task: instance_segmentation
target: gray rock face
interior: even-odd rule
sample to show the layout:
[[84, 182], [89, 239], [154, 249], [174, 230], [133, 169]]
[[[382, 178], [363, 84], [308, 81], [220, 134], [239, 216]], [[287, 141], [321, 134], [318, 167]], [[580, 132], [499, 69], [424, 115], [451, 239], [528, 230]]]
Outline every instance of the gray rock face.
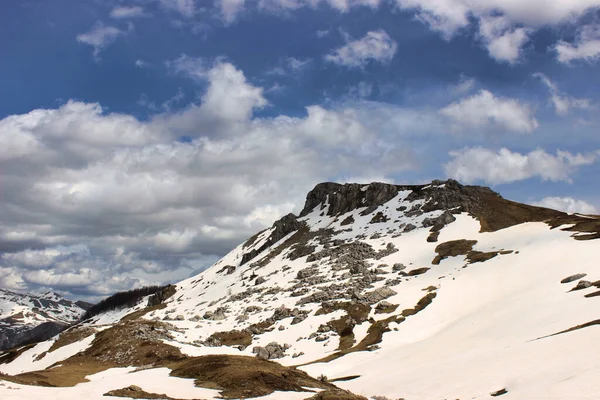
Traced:
[[435, 218], [425, 218], [422, 223], [422, 227], [432, 227], [431, 231], [435, 232], [441, 230], [445, 226], [455, 221], [456, 217], [449, 211], [444, 211], [441, 215]]
[[313, 209], [327, 200], [329, 204], [328, 216], [333, 216], [342, 214], [360, 207], [376, 207], [382, 205], [396, 196], [398, 192], [398, 187], [393, 185], [382, 183], [372, 183], [364, 190], [365, 185], [359, 184], [340, 184], [328, 182], [318, 184], [315, 188], [308, 193], [304, 208], [300, 214], [301, 217], [310, 213]]
[[585, 273], [579, 273], [565, 278], [562, 280], [561, 281], [562, 284], [567, 283], [569, 283], [580, 279], [588, 275]]
[[398, 272], [406, 269], [406, 266], [404, 264], [400, 263], [395, 263], [392, 268], [392, 269], [394, 272]]
[[398, 293], [393, 290], [384, 286], [384, 287], [365, 293], [362, 300], [370, 304], [374, 304], [390, 297]]
[[242, 255], [241, 266], [254, 258], [259, 254], [275, 243], [276, 243], [290, 233], [296, 231], [305, 226], [305, 222], [298, 221], [295, 215], [290, 213], [274, 223], [273, 226], [274, 230], [266, 241], [264, 245], [257, 249], [254, 249]]
[[255, 346], [252, 351], [253, 354], [256, 354], [256, 357], [262, 359], [266, 360], [277, 359], [285, 357], [285, 353], [291, 346], [288, 344], [281, 345], [276, 342], [270, 342], [267, 346], [263, 347], [259, 346]]
[[577, 284], [571, 291], [573, 291], [585, 289], [590, 287], [593, 286], [592, 282], [591, 282], [584, 280], [580, 280]]

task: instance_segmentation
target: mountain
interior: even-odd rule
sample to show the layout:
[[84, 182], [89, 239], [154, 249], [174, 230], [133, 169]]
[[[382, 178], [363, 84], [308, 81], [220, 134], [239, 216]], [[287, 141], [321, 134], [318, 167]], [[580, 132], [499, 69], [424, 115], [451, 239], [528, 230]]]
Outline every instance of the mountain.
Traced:
[[54, 399], [121, 397], [130, 398], [193, 399], [261, 397], [271, 399], [402, 399], [413, 400], [454, 399], [599, 399], [600, 393], [599, 329], [600, 267], [597, 261], [600, 233], [599, 216], [571, 214], [509, 201], [488, 188], [462, 185], [453, 180], [414, 185], [321, 183], [310, 192], [299, 216], [290, 214], [245, 241], [203, 273], [141, 297], [135, 304], [102, 312], [44, 342], [0, 354], [0, 396], [4, 399], [35, 399], [49, 396]]
[[53, 292], [48, 292], [41, 295], [32, 295], [22, 294], [0, 289], [0, 351], [24, 344], [49, 339], [79, 319], [90, 305], [84, 302], [75, 302], [68, 300]]

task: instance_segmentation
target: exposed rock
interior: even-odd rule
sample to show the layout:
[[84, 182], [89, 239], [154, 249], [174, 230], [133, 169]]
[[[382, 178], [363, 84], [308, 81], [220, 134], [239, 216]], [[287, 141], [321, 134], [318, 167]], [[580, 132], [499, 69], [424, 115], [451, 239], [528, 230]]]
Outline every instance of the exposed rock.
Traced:
[[580, 280], [577, 284], [571, 291], [575, 291], [585, 289], [593, 286], [592, 282], [584, 280]]
[[352, 215], [350, 215], [344, 219], [340, 224], [342, 226], [349, 225], [355, 222], [355, 221]]
[[422, 227], [432, 227], [431, 231], [436, 232], [440, 231], [443, 227], [455, 221], [456, 217], [449, 211], [445, 210], [440, 216], [433, 218], [425, 218], [422, 223]]
[[308, 193], [304, 207], [300, 215], [301, 217], [308, 214], [316, 207], [327, 202], [329, 205], [327, 215], [334, 216], [343, 214], [361, 207], [376, 207], [382, 205], [396, 196], [398, 192], [398, 187], [393, 185], [375, 182], [368, 185], [356, 184], [340, 184], [328, 182], [318, 184], [315, 188]]
[[392, 268], [393, 271], [396, 272], [401, 271], [406, 269], [406, 266], [404, 264], [400, 263], [395, 263]]
[[385, 286], [370, 292], [365, 293], [362, 297], [363, 300], [369, 304], [373, 304], [397, 294], [398, 293], [393, 290]]
[[267, 346], [263, 347], [259, 346], [255, 346], [252, 351], [253, 354], [256, 354], [256, 357], [266, 360], [277, 359], [285, 357], [285, 353], [291, 346], [287, 344], [281, 345], [276, 342], [270, 342]]
[[255, 285], [258, 285], [266, 282], [266, 279], [263, 277], [257, 277], [255, 281]]
[[381, 212], [377, 212], [370, 221], [370, 224], [387, 222], [389, 219], [383, 212], [379, 211]]
[[409, 223], [404, 227], [403, 232], [408, 232], [412, 231], [417, 228], [414, 224]]
[[579, 274], [572, 275], [561, 280], [561, 282], [562, 284], [567, 283], [569, 283], [580, 279], [588, 275], [585, 273], [577, 273]]

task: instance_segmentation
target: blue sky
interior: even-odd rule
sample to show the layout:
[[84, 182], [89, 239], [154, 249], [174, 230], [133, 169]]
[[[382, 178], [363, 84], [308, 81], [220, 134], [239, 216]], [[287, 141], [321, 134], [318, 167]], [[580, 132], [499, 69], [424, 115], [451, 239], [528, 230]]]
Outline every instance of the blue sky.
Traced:
[[307, 191], [320, 181], [385, 181], [411, 184], [452, 177], [464, 183], [488, 185], [510, 199], [576, 212], [599, 213], [598, 181], [600, 156], [599, 119], [600, 0], [534, 0], [520, 3], [509, 0], [259, 0], [103, 0], [4, 1], [0, 6], [0, 227], [0, 287], [23, 291], [53, 289], [67, 295], [92, 299], [136, 285], [173, 282], [206, 267], [242, 240], [286, 213], [299, 211]]

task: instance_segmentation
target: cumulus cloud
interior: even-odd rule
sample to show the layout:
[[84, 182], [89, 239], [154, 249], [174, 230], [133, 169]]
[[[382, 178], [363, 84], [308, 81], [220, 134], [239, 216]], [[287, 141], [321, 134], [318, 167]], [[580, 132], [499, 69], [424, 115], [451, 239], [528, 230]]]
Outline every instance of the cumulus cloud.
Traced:
[[497, 130], [517, 132], [518, 133], [529, 133], [536, 129], [539, 125], [533, 114], [533, 112], [529, 106], [516, 99], [498, 97], [486, 90], [481, 90], [476, 94], [449, 105], [440, 110], [440, 113], [454, 122], [456, 129], [475, 129], [492, 128]]
[[364, 37], [356, 40], [350, 40], [344, 45], [334, 50], [329, 54], [325, 56], [325, 60], [343, 66], [351, 68], [360, 68], [364, 67], [370, 62], [376, 62], [384, 64], [389, 63], [393, 58], [397, 50], [397, 43], [383, 30], [369, 31]]
[[138, 6], [130, 6], [132, 7], [124, 6], [119, 6], [112, 9], [110, 14], [111, 18], [118, 19], [127, 19], [131, 18], [142, 17], [146, 15], [142, 7]]
[[[92, 55], [96, 58], [99, 57], [100, 52], [116, 41], [118, 37], [126, 34], [128, 32], [119, 29], [113, 26], [105, 26], [102, 22], [98, 21], [89, 32], [83, 33], [76, 36], [76, 40], [80, 43], [86, 44], [92, 46], [94, 50]], [[130, 24], [130, 30], [132, 27]]]
[[205, 90], [200, 101], [177, 112], [166, 111], [143, 122], [127, 114], [108, 113], [98, 104], [70, 101], [55, 109], [41, 109], [0, 119], [0, 164], [3, 198], [0, 211], [0, 286], [29, 291], [41, 286], [61, 288], [65, 293], [94, 296], [141, 285], [182, 279], [209, 265], [234, 246], [290, 211], [299, 211], [307, 191], [319, 182], [341, 176], [388, 176], [413, 167], [410, 149], [395, 141], [386, 140], [386, 135], [397, 135], [399, 123], [392, 126], [388, 114], [398, 118], [399, 110], [376, 111], [382, 108], [373, 103], [368, 111], [342, 106], [336, 107], [308, 106], [304, 116], [257, 118], [253, 112], [267, 105], [262, 88], [252, 85], [241, 70], [226, 62], [217, 62], [203, 68], [201, 73], [192, 68], [188, 57], [178, 64], [180, 73], [204, 81]]
[[561, 92], [558, 88], [555, 83], [551, 81], [549, 77], [541, 73], [534, 73], [533, 76], [538, 79], [548, 88], [550, 95], [550, 100], [557, 114], [563, 116], [567, 115], [571, 109], [590, 109], [593, 107], [591, 101], [588, 99], [571, 97]]
[[558, 60], [562, 63], [568, 64], [576, 60], [581, 60], [589, 62], [596, 62], [600, 57], [600, 24], [591, 24], [583, 27], [576, 38], [573, 43], [560, 40], [554, 47]]
[[531, 31], [530, 29], [513, 27], [507, 18], [502, 16], [495, 16], [491, 17], [482, 17], [480, 20], [480, 35], [486, 45], [489, 55], [496, 60], [506, 62], [513, 64], [519, 61], [521, 57], [521, 50], [523, 46], [529, 39], [528, 35]]
[[[532, 31], [544, 26], [553, 26], [572, 22], [594, 8], [600, 7], [600, 0], [582, 0], [578, 1], [564, 0], [551, 1], [543, 0], [518, 1], [506, 0], [473, 1], [468, 0], [396, 0], [396, 4], [403, 10], [414, 10], [416, 17], [432, 29], [441, 33], [443, 37], [449, 40], [460, 30], [469, 26], [473, 19], [479, 23], [480, 35], [491, 57], [501, 61], [513, 63], [519, 60], [522, 47], [528, 40], [528, 36]], [[597, 57], [598, 52], [594, 52], [599, 46], [584, 39], [584, 43], [590, 43], [580, 49], [560, 42], [557, 48], [559, 59], [568, 60], [572, 57], [581, 58], [576, 54], [586, 54], [586, 58], [593, 52]]]
[[578, 200], [571, 197], [547, 197], [539, 201], [532, 203], [534, 205], [553, 209], [570, 213], [593, 214], [597, 214], [598, 212], [594, 206], [587, 202], [582, 200]]
[[586, 154], [579, 153], [575, 154], [565, 151], [558, 150], [554, 155], [539, 149], [523, 154], [504, 148], [497, 151], [479, 147], [474, 147], [456, 151], [450, 152], [452, 159], [444, 168], [448, 176], [467, 183], [471, 183], [479, 181], [491, 184], [497, 184], [508, 183], [538, 177], [543, 180], [571, 182], [571, 176], [580, 166], [589, 165], [595, 162], [599, 156], [598, 152]]

